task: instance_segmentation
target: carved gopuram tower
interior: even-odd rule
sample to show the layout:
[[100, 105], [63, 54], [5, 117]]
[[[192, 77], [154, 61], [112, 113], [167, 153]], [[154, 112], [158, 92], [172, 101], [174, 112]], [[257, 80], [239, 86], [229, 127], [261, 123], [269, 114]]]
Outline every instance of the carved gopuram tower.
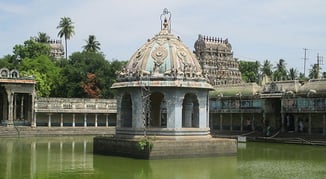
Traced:
[[195, 48], [195, 53], [203, 70], [203, 74], [208, 78], [210, 84], [214, 86], [218, 86], [242, 83], [241, 75], [238, 64], [236, 60], [233, 56], [232, 47], [227, 38], [224, 40], [221, 38], [204, 36], [200, 34], [194, 46]]

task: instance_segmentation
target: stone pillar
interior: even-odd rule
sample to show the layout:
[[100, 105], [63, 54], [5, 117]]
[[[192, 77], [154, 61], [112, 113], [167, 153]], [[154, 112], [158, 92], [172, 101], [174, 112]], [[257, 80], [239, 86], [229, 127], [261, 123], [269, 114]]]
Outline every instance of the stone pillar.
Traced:
[[243, 132], [243, 113], [241, 111], [240, 124], [240, 131]]
[[136, 94], [132, 95], [133, 99], [132, 104], [132, 128], [141, 129], [145, 128], [144, 127], [143, 116], [143, 106], [142, 102], [143, 100], [141, 94], [141, 89], [139, 89], [139, 93], [134, 93]]
[[285, 122], [284, 113], [281, 113], [281, 132], [285, 132], [286, 130], [285, 126]]
[[48, 114], [48, 127], [51, 127], [51, 115], [53, 114]]
[[20, 117], [18, 118], [26, 120], [24, 114], [24, 99], [25, 101], [24, 96], [21, 96], [20, 110]]
[[85, 112], [84, 117], [84, 127], [87, 127], [87, 114]]
[[75, 127], [75, 114], [73, 114], [72, 118], [73, 116], [72, 121], [72, 127]]
[[63, 117], [63, 113], [61, 113], [60, 122], [60, 127], [63, 127], [63, 122], [64, 124]]
[[311, 132], [311, 113], [309, 113], [308, 124], [308, 133], [310, 136]]
[[13, 97], [14, 93], [10, 90], [9, 92], [7, 89], [8, 104], [8, 112], [7, 125], [9, 126], [13, 126]]
[[[28, 120], [33, 120], [34, 118], [33, 114], [34, 115], [36, 115], [35, 108], [35, 95], [36, 97], [35, 87], [32, 93], [28, 95], [27, 99], [24, 100], [28, 101], [24, 103], [26, 104], [24, 108], [26, 108], [24, 109], [28, 111], [26, 112], [24, 117]], [[35, 119], [35, 126], [33, 127], [36, 127], [36, 116]]]
[[230, 131], [233, 131], [233, 116], [231, 112], [230, 115]]
[[98, 127], [98, 114], [95, 114], [95, 127]]
[[224, 130], [223, 129], [223, 115], [224, 114], [220, 113], [220, 131]]
[[294, 121], [295, 119], [294, 124], [294, 128], [295, 132], [298, 132], [298, 116], [296, 116], [298, 115], [294, 116]]
[[108, 121], [108, 115], [110, 114], [106, 114], [106, 127], [108, 127], [109, 126]]
[[323, 117], [323, 134], [325, 137], [326, 133], [326, 117], [324, 112]]
[[17, 95], [19, 94], [13, 94], [13, 120], [16, 120], [17, 118], [17, 100], [18, 96]]
[[[253, 112], [253, 117], [251, 122], [251, 129], [252, 129], [252, 131], [255, 131], [255, 122], [256, 122], [255, 116]], [[265, 113], [264, 113], [265, 114]], [[264, 115], [265, 116], [265, 115]], [[264, 118], [265, 118], [265, 117]]]
[[34, 128], [38, 125], [36, 124], [37, 122], [37, 114], [38, 113], [34, 112], [34, 115], [32, 119], [31, 127]]
[[175, 97], [174, 95], [176, 95], [175, 92], [170, 92], [164, 97], [166, 101], [167, 115], [167, 128], [181, 128], [182, 126], [182, 103], [179, 97]]

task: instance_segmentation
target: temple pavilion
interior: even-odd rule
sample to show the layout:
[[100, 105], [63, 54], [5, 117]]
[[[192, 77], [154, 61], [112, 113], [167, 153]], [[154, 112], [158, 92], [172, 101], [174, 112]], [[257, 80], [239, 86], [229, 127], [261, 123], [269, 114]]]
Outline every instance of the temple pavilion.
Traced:
[[159, 33], [149, 40], [134, 53], [125, 67], [122, 71], [118, 72], [117, 82], [113, 84], [112, 88], [117, 89], [117, 118], [116, 133], [115, 137], [96, 137], [94, 140], [94, 152], [103, 154], [127, 156], [142, 158], [164, 158], [204, 156], [215, 155], [231, 155], [237, 152], [235, 139], [220, 139], [212, 138], [210, 134], [209, 121], [209, 117], [208, 92], [213, 89], [208, 80], [202, 72], [202, 69], [196, 57], [188, 47], [182, 43], [180, 37], [174, 36], [171, 32], [171, 13], [165, 8], [161, 17], [161, 29]]

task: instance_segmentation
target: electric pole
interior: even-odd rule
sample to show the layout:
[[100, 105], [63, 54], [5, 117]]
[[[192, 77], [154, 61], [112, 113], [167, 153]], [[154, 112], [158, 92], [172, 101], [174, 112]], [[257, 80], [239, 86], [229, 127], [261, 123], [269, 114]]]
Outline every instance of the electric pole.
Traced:
[[319, 75], [320, 65], [323, 65], [323, 56], [319, 56], [319, 53], [317, 53], [317, 79], [319, 79]]
[[307, 58], [306, 54], [307, 56], [307, 50], [310, 50], [306, 48], [303, 48], [304, 52], [304, 77], [306, 77], [305, 74], [306, 64]]

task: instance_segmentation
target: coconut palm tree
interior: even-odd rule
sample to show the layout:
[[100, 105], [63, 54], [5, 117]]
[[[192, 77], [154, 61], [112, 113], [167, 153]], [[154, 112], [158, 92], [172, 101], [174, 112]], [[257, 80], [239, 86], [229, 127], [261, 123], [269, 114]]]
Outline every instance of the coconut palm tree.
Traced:
[[262, 75], [265, 75], [269, 77], [272, 75], [272, 65], [269, 60], [266, 59], [263, 63], [263, 67], [262, 65], [261, 70]]
[[279, 59], [279, 61], [276, 65], [275, 70], [273, 76], [274, 74], [274, 79], [278, 81], [285, 80], [287, 79], [287, 73], [286, 64], [284, 59]]
[[97, 41], [95, 35], [89, 35], [88, 40], [85, 40], [86, 44], [84, 47], [83, 45], [84, 51], [89, 52], [98, 52], [100, 49], [100, 45], [101, 45], [99, 41]]
[[317, 64], [313, 64], [312, 66], [311, 64], [311, 69], [309, 71], [309, 78], [312, 79], [318, 79], [319, 77], [319, 72], [321, 69], [319, 65]]
[[288, 79], [293, 80], [297, 79], [298, 75], [298, 73], [297, 69], [293, 68], [290, 68], [289, 70]]
[[48, 43], [48, 42], [50, 38], [45, 32], [39, 32], [37, 38], [36, 36], [36, 41], [42, 43]]
[[74, 28], [73, 23], [69, 17], [62, 17], [60, 21], [58, 27], [57, 25], [57, 29], [61, 29], [60, 30], [58, 34], [58, 35], [60, 38], [64, 37], [65, 39], [65, 46], [66, 60], [67, 58], [67, 40], [68, 40], [73, 36], [75, 32], [74, 33]]

